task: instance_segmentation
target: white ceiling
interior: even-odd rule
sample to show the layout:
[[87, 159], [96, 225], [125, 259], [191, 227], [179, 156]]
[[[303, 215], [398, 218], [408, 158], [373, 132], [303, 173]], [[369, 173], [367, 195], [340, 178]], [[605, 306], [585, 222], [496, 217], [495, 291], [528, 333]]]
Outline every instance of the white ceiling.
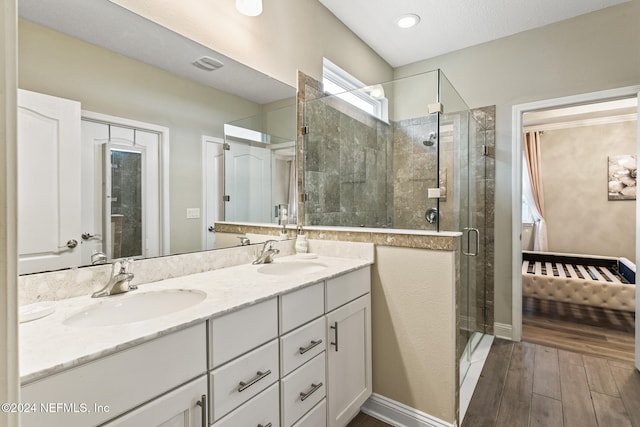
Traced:
[[[267, 103], [295, 96], [295, 89], [193, 41], [111, 2], [106, 0], [19, 0], [18, 4], [20, 17], [99, 46], [157, 67], [178, 75], [261, 104]], [[204, 55], [220, 60], [225, 66], [213, 72], [202, 71], [191, 65], [193, 61]]]
[[[392, 66], [397, 67], [539, 27], [629, 1], [624, 0], [425, 0], [318, 0], [339, 19]], [[409, 29], [399, 29], [394, 23], [399, 16], [408, 13], [418, 14], [422, 19], [416, 27]]]

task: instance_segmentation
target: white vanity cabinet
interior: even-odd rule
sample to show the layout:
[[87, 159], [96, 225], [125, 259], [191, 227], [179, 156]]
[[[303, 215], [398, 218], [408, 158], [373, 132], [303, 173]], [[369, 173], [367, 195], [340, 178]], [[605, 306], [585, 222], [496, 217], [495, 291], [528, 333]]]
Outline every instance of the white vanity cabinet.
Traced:
[[360, 408], [372, 393], [371, 334], [370, 268], [365, 268], [328, 281], [326, 285], [327, 312], [326, 317], [328, 346], [327, 344], [328, 420], [327, 427], [343, 427], [357, 414]]
[[104, 427], [132, 427], [149, 426], [196, 427], [206, 426], [206, 405], [207, 379], [204, 375], [199, 378], [166, 394], [119, 418], [104, 425]]
[[[22, 413], [21, 422], [22, 427], [47, 426], [83, 427], [105, 423], [143, 404], [136, 416], [143, 420], [157, 420], [152, 422], [132, 423], [114, 421], [112, 426], [139, 425], [155, 426], [181, 417], [194, 420], [195, 424], [169, 424], [177, 426], [199, 426], [202, 418], [201, 408], [197, 404], [207, 389], [202, 387], [206, 383], [206, 329], [205, 322], [152, 340], [25, 385], [21, 388], [21, 403], [35, 405], [36, 412]], [[181, 391], [189, 393], [166, 393], [186, 383], [191, 385]], [[158, 419], [155, 415], [157, 410], [170, 408], [176, 409], [163, 412]]]
[[345, 427], [371, 393], [371, 338], [370, 267], [364, 267], [354, 271], [224, 313], [183, 329], [179, 326], [164, 335], [29, 383], [22, 387], [21, 402], [37, 404], [38, 411], [22, 414], [22, 427], [52, 426], [81, 427], [98, 424], [110, 427], [164, 426], [181, 427], [233, 427], [243, 425], [261, 427]]
[[281, 383], [281, 407], [282, 427], [290, 427], [296, 423], [321, 402], [325, 402], [326, 390], [326, 333], [324, 317], [325, 301], [325, 283], [321, 282], [280, 297], [280, 328], [282, 334], [280, 338]]
[[277, 392], [280, 373], [278, 335], [278, 298], [273, 298], [209, 320], [209, 385], [210, 409], [209, 422], [215, 426], [229, 426], [241, 420], [248, 423], [258, 420], [256, 424], [265, 426], [270, 423], [275, 427], [280, 425], [278, 411], [274, 411], [263, 402], [271, 402], [274, 384]]

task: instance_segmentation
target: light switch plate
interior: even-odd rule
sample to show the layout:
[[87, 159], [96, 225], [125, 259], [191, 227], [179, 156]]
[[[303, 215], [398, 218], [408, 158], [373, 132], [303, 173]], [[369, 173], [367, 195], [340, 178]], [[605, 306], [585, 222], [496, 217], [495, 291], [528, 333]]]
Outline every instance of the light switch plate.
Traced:
[[198, 208], [187, 208], [187, 212], [186, 217], [188, 219], [196, 219], [200, 218], [200, 209]]

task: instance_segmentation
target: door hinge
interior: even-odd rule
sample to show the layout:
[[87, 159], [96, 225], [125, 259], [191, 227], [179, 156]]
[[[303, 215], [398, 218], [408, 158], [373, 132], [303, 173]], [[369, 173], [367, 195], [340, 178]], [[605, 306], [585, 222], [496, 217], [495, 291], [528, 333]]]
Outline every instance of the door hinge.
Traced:
[[431, 103], [433, 104], [428, 104], [428, 112], [429, 114], [438, 113], [443, 113], [443, 104], [441, 103]]
[[223, 201], [228, 202], [230, 201], [230, 196], [228, 195], [224, 195], [223, 197]]
[[307, 202], [309, 200], [308, 193], [302, 193], [301, 196], [301, 201], [303, 202]]
[[486, 145], [482, 145], [481, 148], [481, 155], [486, 157], [487, 156], [489, 155], [489, 147]]
[[309, 134], [310, 131], [309, 126], [303, 126], [301, 130], [302, 135], [306, 135]]
[[223, 150], [230, 150], [230, 144], [226, 143], [223, 143]]

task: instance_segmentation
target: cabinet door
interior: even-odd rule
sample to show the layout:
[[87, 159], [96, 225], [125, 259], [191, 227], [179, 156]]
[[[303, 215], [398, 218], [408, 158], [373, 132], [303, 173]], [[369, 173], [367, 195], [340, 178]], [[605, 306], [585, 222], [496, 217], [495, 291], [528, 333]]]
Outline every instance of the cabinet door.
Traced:
[[206, 401], [202, 401], [202, 397], [207, 391], [207, 380], [205, 375], [191, 382], [146, 404], [139, 408], [103, 426], [108, 427], [138, 427], [142, 426], [153, 427], [207, 427], [206, 416], [202, 411], [206, 410]]
[[329, 344], [327, 348], [328, 368], [328, 389], [327, 393], [328, 405], [329, 426], [345, 426], [358, 412], [362, 405], [372, 393], [371, 354], [371, 306], [370, 295], [367, 294], [336, 310], [327, 314], [327, 339]]

